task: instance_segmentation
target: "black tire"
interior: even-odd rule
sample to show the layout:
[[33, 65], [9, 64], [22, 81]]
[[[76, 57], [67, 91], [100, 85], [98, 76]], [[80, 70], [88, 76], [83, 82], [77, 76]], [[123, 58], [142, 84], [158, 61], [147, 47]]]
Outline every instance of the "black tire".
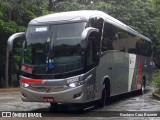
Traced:
[[145, 80], [143, 80], [141, 84], [140, 94], [143, 95], [145, 92]]
[[78, 110], [75, 112], [78, 112], [83, 113], [85, 110], [85, 105], [79, 105], [76, 110]]
[[100, 105], [99, 103], [100, 107], [102, 107], [103, 108], [106, 104], [106, 97], [107, 93], [106, 88], [106, 84], [102, 91], [102, 96], [100, 100]]
[[110, 96], [110, 84], [108, 84], [110, 83], [106, 84], [106, 99], [105, 104], [109, 104]]
[[56, 111], [58, 107], [58, 103], [50, 103], [50, 110]]

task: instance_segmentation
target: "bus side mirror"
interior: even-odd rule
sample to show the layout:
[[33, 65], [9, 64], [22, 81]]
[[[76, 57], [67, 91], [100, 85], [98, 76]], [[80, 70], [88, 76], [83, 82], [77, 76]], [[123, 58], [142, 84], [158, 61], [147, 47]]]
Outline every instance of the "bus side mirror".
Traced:
[[82, 49], [86, 49], [87, 48], [88, 40], [89, 35], [93, 32], [97, 32], [98, 34], [99, 30], [98, 29], [91, 27], [89, 27], [87, 28], [83, 31], [81, 36], [81, 40], [80, 44]]
[[13, 47], [14, 40], [17, 38], [22, 37], [25, 35], [25, 32], [18, 32], [20, 33], [16, 33], [10, 36], [7, 42], [7, 51], [10, 52], [12, 51]]
[[6, 59], [5, 72], [5, 86], [7, 89], [8, 86], [8, 81], [9, 83], [8, 79], [8, 75], [9, 63], [9, 53], [12, 51], [13, 47], [14, 40], [17, 38], [23, 37], [25, 34], [25, 32], [18, 32], [20, 33], [16, 33], [10, 36], [7, 42], [6, 55]]

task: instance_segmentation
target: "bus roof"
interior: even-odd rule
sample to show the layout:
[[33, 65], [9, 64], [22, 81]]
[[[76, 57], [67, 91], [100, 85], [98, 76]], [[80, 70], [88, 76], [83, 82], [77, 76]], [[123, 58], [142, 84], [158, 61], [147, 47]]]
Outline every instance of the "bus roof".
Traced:
[[113, 24], [118, 27], [138, 36], [141, 38], [142, 38], [151, 42], [152, 41], [148, 38], [142, 35], [130, 27], [116, 19], [109, 15], [101, 11], [95, 10], [81, 10], [77, 11], [73, 11], [65, 12], [55, 13], [39, 17], [34, 19], [30, 21], [29, 25], [36, 24], [40, 24], [57, 23], [65, 22], [80, 21], [88, 21], [90, 17], [95, 16], [103, 17], [105, 21], [109, 22], [109, 23]]

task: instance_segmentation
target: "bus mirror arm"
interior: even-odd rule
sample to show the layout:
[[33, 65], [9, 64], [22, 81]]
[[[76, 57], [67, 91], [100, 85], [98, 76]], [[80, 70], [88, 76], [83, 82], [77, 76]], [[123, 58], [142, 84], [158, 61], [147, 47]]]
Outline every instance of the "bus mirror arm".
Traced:
[[81, 38], [81, 44], [80, 42], [81, 48], [85, 49], [86, 47], [87, 49], [88, 39], [89, 35], [93, 32], [99, 32], [99, 30], [95, 28], [91, 27], [86, 28], [82, 33]]
[[16, 33], [10, 36], [7, 42], [6, 55], [6, 59], [5, 72], [5, 86], [7, 89], [8, 86], [8, 81], [9, 83], [8, 79], [8, 75], [9, 63], [9, 53], [12, 51], [13, 47], [14, 40], [17, 38], [22, 37], [25, 35], [25, 32], [18, 32], [20, 33]]
[[25, 32], [18, 32], [20, 33], [16, 33], [10, 36], [7, 42], [7, 51], [10, 53], [12, 51], [13, 47], [13, 43], [15, 39], [21, 37], [25, 35]]

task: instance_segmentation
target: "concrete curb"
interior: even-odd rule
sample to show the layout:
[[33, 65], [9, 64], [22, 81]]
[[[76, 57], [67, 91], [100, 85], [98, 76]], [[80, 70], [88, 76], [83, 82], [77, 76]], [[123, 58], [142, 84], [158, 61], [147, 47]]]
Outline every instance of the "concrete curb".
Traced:
[[20, 91], [20, 88], [0, 88], [0, 92], [9, 92]]
[[152, 93], [154, 99], [159, 100], [160, 102], [160, 95], [159, 95], [154, 92], [155, 93]]

